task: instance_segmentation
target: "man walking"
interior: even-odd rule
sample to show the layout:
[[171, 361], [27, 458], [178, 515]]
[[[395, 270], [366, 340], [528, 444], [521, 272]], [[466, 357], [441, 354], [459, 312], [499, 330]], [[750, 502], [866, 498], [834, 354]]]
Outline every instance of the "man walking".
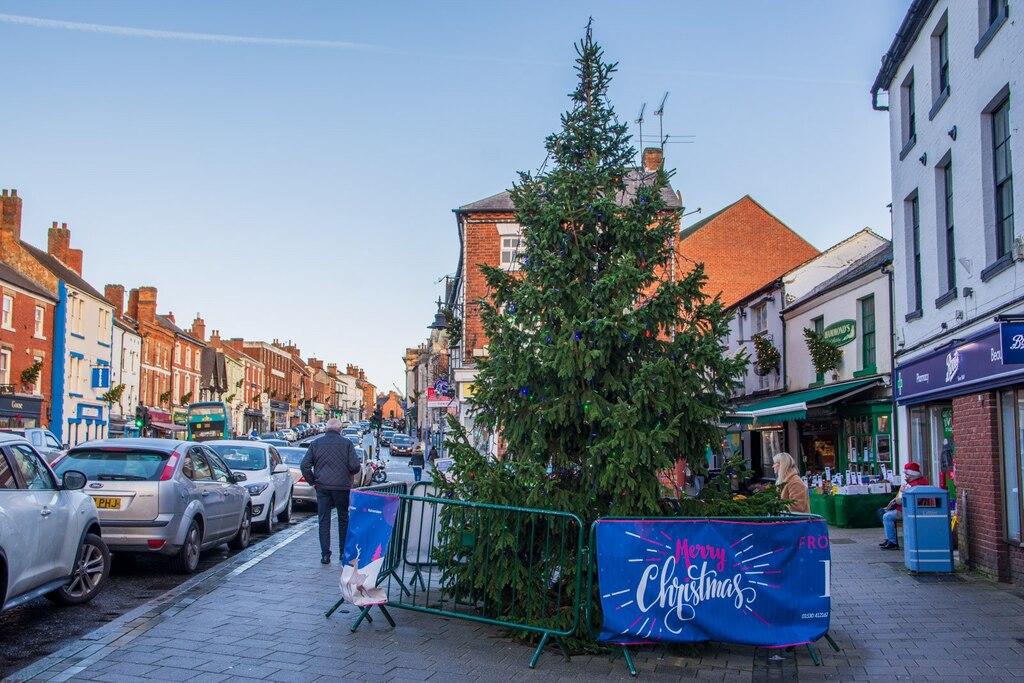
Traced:
[[327, 421], [325, 434], [312, 441], [302, 461], [300, 469], [307, 482], [315, 488], [317, 496], [321, 558], [321, 564], [329, 564], [331, 555], [330, 541], [331, 509], [337, 510], [339, 529], [339, 556], [343, 556], [349, 513], [349, 501], [353, 475], [360, 472], [361, 464], [352, 442], [341, 436], [342, 424], [336, 417]]

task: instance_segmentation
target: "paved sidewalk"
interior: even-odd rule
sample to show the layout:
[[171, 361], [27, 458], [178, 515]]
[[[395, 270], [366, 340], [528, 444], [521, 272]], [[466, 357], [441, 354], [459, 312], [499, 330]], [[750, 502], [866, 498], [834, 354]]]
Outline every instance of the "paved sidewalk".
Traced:
[[[339, 564], [320, 565], [315, 519], [309, 519], [111, 623], [70, 646], [13, 675], [11, 681], [191, 681], [195, 683], [227, 681], [444, 681], [632, 681], [623, 661], [583, 654], [567, 662], [550, 649], [540, 658], [536, 671], [527, 667], [533, 648], [510, 642], [498, 628], [396, 609], [397, 628], [391, 629], [381, 617], [351, 633], [355, 608], [326, 620], [323, 613], [338, 597]], [[901, 553], [877, 549], [881, 531], [832, 529], [833, 587], [832, 635], [844, 650], [837, 654], [821, 644], [823, 666], [815, 667], [805, 648], [786, 655], [783, 671], [767, 670], [767, 652], [753, 647], [702, 644], [681, 655], [687, 648], [654, 647], [637, 650], [635, 660], [643, 681], [711, 680], [720, 681], [766, 680], [773, 674], [805, 680], [958, 680], [997, 681], [1023, 677], [1024, 603], [1015, 590], [969, 575], [950, 582], [922, 582], [903, 571]]]

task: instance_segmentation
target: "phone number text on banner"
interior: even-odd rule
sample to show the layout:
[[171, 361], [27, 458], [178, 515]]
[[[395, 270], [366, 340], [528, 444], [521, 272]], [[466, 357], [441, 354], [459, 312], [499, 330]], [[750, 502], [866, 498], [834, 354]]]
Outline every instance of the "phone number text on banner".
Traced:
[[828, 632], [830, 612], [830, 554], [827, 523], [819, 518], [760, 522], [713, 520], [601, 520], [596, 523], [598, 575], [603, 618], [600, 640], [620, 644], [673, 641], [680, 642], [716, 641], [776, 647], [814, 642]]

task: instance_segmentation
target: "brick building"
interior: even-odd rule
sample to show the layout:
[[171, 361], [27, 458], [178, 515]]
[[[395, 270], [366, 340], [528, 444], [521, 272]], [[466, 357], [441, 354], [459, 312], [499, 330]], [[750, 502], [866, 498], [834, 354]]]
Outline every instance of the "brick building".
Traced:
[[[0, 398], [0, 427], [28, 427], [47, 426], [51, 399], [54, 317], [57, 301], [46, 289], [6, 264], [0, 262], [0, 287], [3, 301], [2, 316], [0, 323]], [[35, 382], [23, 382], [22, 373], [38, 367]]]
[[[291, 355], [281, 347], [276, 339], [272, 343], [233, 338], [222, 341], [227, 345], [250, 356], [261, 366], [262, 372], [261, 389], [266, 396], [268, 421], [264, 427], [269, 431], [275, 431], [290, 426], [289, 418], [291, 413], [291, 408], [287, 399], [292, 391], [292, 381], [291, 377], [292, 367]], [[255, 404], [255, 398], [251, 398], [251, 402]]]
[[223, 353], [228, 357], [241, 364], [242, 371], [239, 379], [229, 383], [228, 392], [235, 395], [233, 403], [241, 403], [241, 412], [240, 433], [247, 434], [255, 429], [259, 433], [264, 433], [268, 418], [266, 414], [269, 410], [269, 404], [265, 399], [263, 386], [265, 369], [263, 363], [221, 339], [219, 330], [213, 330], [206, 346]]
[[[157, 287], [146, 286], [130, 289], [128, 296], [127, 317], [135, 321], [142, 338], [142, 357], [141, 361], [139, 403], [150, 411], [151, 429], [147, 435], [164, 436], [183, 430], [180, 426], [174, 424], [171, 413], [172, 387], [172, 357], [176, 338], [174, 333], [157, 318]], [[124, 289], [119, 285], [108, 285], [108, 290], [112, 287]]]
[[347, 374], [356, 378], [356, 384], [359, 401], [360, 418], [368, 418], [372, 413], [376, 406], [376, 386], [366, 379], [365, 371], [358, 367], [350, 364], [346, 369]]
[[779, 277], [795, 266], [817, 255], [818, 250], [770, 213], [750, 196], [745, 194], [741, 199], [681, 231], [676, 245], [677, 265], [684, 269], [691, 268], [697, 263], [702, 263], [708, 278], [705, 292], [710, 295], [721, 294], [723, 306], [730, 307], [747, 295]]
[[[171, 398], [172, 420], [175, 424], [184, 425], [186, 421], [188, 403], [200, 400], [201, 388], [202, 351], [205, 347], [205, 342], [199, 339], [191, 333], [177, 326], [173, 312], [169, 312], [165, 315], [157, 315], [157, 322], [174, 335], [174, 342], [171, 363]], [[205, 328], [199, 331], [205, 334]]]

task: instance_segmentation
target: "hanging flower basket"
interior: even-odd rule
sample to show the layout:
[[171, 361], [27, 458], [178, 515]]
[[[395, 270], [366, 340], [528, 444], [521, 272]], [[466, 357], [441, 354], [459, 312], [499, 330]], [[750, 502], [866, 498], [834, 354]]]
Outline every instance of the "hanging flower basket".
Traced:
[[804, 335], [816, 373], [823, 375], [831, 373], [834, 379], [838, 379], [838, 370], [842, 363], [843, 357], [843, 350], [826, 340], [823, 335], [809, 328], [804, 328]]
[[781, 355], [779, 351], [765, 335], [757, 335], [753, 339], [756, 354], [756, 358], [753, 369], [756, 375], [761, 376], [765, 376], [779, 369], [781, 362]]

